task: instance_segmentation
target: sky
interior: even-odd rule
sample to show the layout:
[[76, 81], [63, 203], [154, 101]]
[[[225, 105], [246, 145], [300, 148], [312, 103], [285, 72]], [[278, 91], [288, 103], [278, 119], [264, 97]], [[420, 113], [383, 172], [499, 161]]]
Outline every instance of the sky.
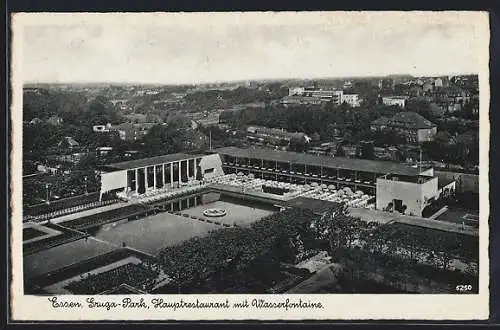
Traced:
[[306, 78], [370, 76], [393, 74], [410, 74], [416, 76], [479, 73], [476, 26], [469, 20], [443, 20], [438, 18], [414, 20], [376, 18], [356, 20], [347, 17], [308, 19], [230, 19], [225, 21], [223, 16], [205, 17], [201, 19], [190, 17], [157, 20], [146, 17], [129, 21], [115, 17], [111, 20], [99, 19], [63, 20], [51, 19], [26, 21], [23, 25], [22, 50], [22, 69], [24, 82], [72, 83], [77, 82], [154, 83], [168, 84], [260, 79]]

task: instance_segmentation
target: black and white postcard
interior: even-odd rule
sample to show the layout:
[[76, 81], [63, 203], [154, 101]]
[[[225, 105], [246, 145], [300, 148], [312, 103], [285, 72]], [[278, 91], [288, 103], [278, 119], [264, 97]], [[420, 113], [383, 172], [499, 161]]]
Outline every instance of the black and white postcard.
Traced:
[[384, 319], [455, 320], [485, 319], [489, 316], [488, 201], [489, 103], [489, 20], [486, 12], [406, 12], [156, 13], [20, 13], [12, 15], [12, 107], [11, 200], [12, 320], [225, 320]]

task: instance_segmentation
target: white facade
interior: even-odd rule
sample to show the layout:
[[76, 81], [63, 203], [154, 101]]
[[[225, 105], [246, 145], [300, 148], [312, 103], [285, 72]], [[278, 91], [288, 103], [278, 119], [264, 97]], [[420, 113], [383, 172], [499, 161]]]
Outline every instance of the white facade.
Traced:
[[[163, 187], [177, 188], [183, 181], [182, 176], [189, 181], [195, 180], [200, 169], [204, 179], [208, 179], [214, 177], [223, 175], [222, 162], [218, 154], [211, 154], [213, 155], [193, 156], [185, 159], [156, 164], [150, 164], [140, 167], [101, 173], [101, 196], [107, 192], [114, 191], [119, 191], [123, 193], [141, 194], [150, 191], [154, 191]], [[188, 165], [194, 163], [194, 167], [191, 172]], [[199, 160], [199, 169], [197, 165], [197, 160]]]
[[107, 123], [109, 124], [103, 125], [94, 125], [93, 127], [93, 131], [96, 132], [109, 132], [111, 129], [111, 124]]
[[358, 107], [361, 105], [361, 101], [359, 97], [359, 94], [343, 94], [342, 97], [342, 103], [346, 103], [350, 105], [352, 107]]
[[396, 176], [385, 176], [387, 177], [377, 178], [376, 191], [376, 206], [378, 210], [392, 210], [396, 209], [398, 204], [404, 207], [404, 214], [408, 215], [421, 216], [423, 210], [427, 205], [430, 199], [437, 198], [439, 194], [437, 177], [421, 177], [423, 178], [421, 182], [410, 180], [401, 180]]
[[204, 179], [208, 179], [219, 176], [224, 175], [222, 167], [222, 162], [220, 157], [218, 154], [206, 155], [202, 157], [200, 164], [199, 163]]
[[338, 105], [342, 103], [343, 90], [326, 90], [318, 89], [316, 90], [306, 90], [305, 92], [306, 96], [309, 96], [321, 99], [332, 101], [333, 103]]
[[433, 141], [437, 133], [437, 127], [431, 127], [433, 128], [423, 129], [418, 129], [417, 132], [417, 136], [418, 142], [422, 143], [423, 142], [428, 142]]
[[336, 104], [341, 104], [343, 101], [343, 90], [327, 89], [311, 88], [297, 87], [293, 87], [289, 89], [289, 96], [302, 96], [331, 101]]
[[384, 97], [383, 96], [382, 101], [384, 105], [392, 106], [394, 105], [399, 106], [403, 109], [406, 105], [407, 98], [403, 97]]
[[302, 95], [303, 94], [305, 90], [304, 87], [291, 87], [293, 88], [289, 88], [289, 96], [300, 95]]
[[127, 186], [127, 170], [119, 170], [121, 171], [107, 172], [101, 173], [101, 195], [106, 192], [119, 189], [125, 189]]

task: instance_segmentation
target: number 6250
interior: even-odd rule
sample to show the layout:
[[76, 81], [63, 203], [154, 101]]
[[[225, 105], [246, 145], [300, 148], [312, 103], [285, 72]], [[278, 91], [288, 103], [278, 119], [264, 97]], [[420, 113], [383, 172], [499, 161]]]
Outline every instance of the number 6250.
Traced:
[[472, 289], [472, 285], [457, 285], [456, 287], [456, 291], [460, 292], [464, 292], [471, 291]]

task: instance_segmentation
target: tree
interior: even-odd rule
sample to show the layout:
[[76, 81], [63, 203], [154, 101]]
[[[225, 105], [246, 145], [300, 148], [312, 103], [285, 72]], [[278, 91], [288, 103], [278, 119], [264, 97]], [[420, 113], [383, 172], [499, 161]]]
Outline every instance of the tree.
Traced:
[[303, 152], [307, 150], [309, 145], [309, 143], [302, 137], [292, 137], [290, 141], [290, 150], [298, 152]]
[[335, 156], [344, 157], [346, 156], [345, 150], [344, 149], [342, 145], [342, 144], [339, 143], [336, 148], [335, 155]]
[[359, 157], [365, 159], [375, 159], [375, 154], [373, 142], [369, 141], [371, 142], [362, 141], [364, 142], [361, 142], [359, 150], [360, 152]]
[[431, 110], [431, 106], [429, 102], [425, 100], [415, 99], [411, 99], [406, 103], [405, 110], [405, 111], [409, 111], [416, 112], [425, 118], [431, 121], [435, 121], [436, 119], [434, 115]]
[[166, 119], [166, 124], [169, 129], [173, 131], [183, 129], [189, 128], [191, 124], [191, 121], [186, 117], [182, 115], [178, 114], [170, 114]]
[[335, 251], [340, 247], [345, 247], [349, 248], [356, 237], [359, 237], [359, 232], [360, 220], [349, 216], [347, 206], [344, 204], [338, 204], [338, 205], [325, 212], [322, 217], [311, 223], [311, 228], [316, 235], [317, 239], [322, 240], [327, 240], [330, 246], [331, 256], [335, 255]]
[[203, 181], [203, 174], [202, 169], [200, 165], [196, 165], [197, 167], [196, 176], [196, 180], [199, 181]]
[[142, 139], [147, 151], [150, 155], [160, 154], [164, 154], [180, 152], [183, 148], [183, 143], [184, 131], [178, 129], [177, 123], [172, 125], [156, 125], [151, 128], [148, 132]]

